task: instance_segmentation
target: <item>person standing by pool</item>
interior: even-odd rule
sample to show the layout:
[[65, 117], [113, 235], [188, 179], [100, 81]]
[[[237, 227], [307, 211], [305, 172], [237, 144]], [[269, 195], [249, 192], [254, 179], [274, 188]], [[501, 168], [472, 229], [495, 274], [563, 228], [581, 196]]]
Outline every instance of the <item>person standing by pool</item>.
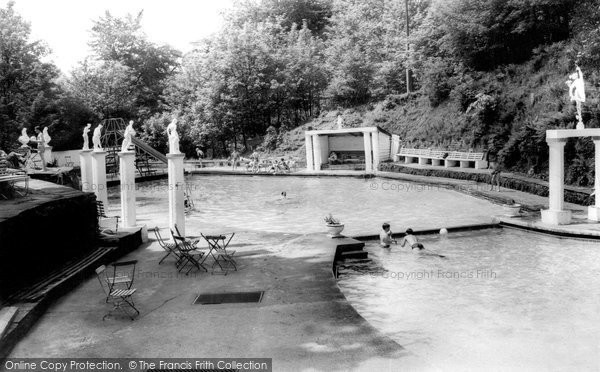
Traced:
[[39, 126], [36, 126], [35, 129], [37, 136], [36, 140], [37, 144], [37, 149], [41, 162], [41, 166], [43, 171], [46, 171], [45, 150], [45, 139], [41, 130]]
[[491, 187], [490, 191], [494, 191], [494, 185], [496, 185], [498, 189], [498, 192], [500, 192], [500, 175], [502, 171], [502, 169], [499, 162], [498, 161], [494, 163], [493, 163], [490, 181]]
[[235, 170], [237, 166], [237, 162], [239, 158], [239, 153], [235, 150], [233, 150], [232, 154], [231, 152], [232, 170]]
[[393, 243], [397, 244], [397, 241], [393, 238], [389, 223], [384, 223], [382, 226], [382, 230], [380, 233], [380, 244], [382, 248], [389, 248], [391, 243]]

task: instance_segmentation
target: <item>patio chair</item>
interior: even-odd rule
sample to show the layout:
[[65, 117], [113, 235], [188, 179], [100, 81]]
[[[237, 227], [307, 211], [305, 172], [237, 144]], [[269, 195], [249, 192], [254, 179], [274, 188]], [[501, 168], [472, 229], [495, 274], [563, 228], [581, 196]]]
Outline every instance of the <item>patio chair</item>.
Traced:
[[163, 239], [159, 231], [159, 227], [155, 227], [154, 232], [156, 238], [161, 248], [167, 252], [165, 256], [160, 259], [159, 264], [161, 264], [168, 256], [173, 255], [176, 259], [176, 266], [178, 266], [181, 260], [181, 257], [178, 252], [175, 243], [168, 242]]
[[74, 165], [74, 164], [73, 160], [72, 160], [70, 155], [66, 155], [64, 161], [65, 159], [65, 167], [73, 167]]
[[206, 258], [205, 253], [197, 249], [191, 245], [189, 241], [185, 238], [181, 236], [177, 235], [171, 230], [171, 233], [176, 245], [176, 248], [181, 258], [181, 263], [178, 268], [179, 273], [190, 263], [190, 267], [186, 273], [187, 276], [191, 270], [195, 267], [199, 270], [203, 269], [206, 273], [208, 271], [203, 263]]
[[105, 212], [105, 208], [103, 202], [99, 200], [96, 201], [98, 221], [99, 228], [101, 233], [111, 233], [116, 234], [118, 231], [119, 216], [107, 216]]
[[[135, 306], [132, 295], [136, 292], [136, 288], [132, 288], [133, 282], [133, 275], [130, 277], [124, 277], [108, 276], [105, 264], [96, 269], [96, 274], [103, 290], [106, 296], [106, 302], [112, 303], [113, 309], [111, 312], [118, 309], [133, 320], [134, 316], [126, 309], [132, 309], [135, 313], [135, 315], [139, 315], [139, 311]], [[116, 274], [117, 267], [128, 266], [134, 265], [132, 274], [134, 274], [136, 261], [119, 262], [111, 265], [115, 267], [114, 272]], [[122, 283], [125, 287], [119, 288], [119, 287]], [[110, 312], [103, 317], [103, 319], [110, 314]]]
[[197, 244], [199, 243], [200, 239], [193, 239], [185, 237], [183, 234], [181, 234], [176, 223], [174, 226], [176, 234], [177, 235], [184, 238], [194, 249], [197, 249]]
[[227, 250], [227, 247], [236, 233], [233, 233], [228, 237], [225, 235], [201, 235], [207, 242], [210, 250], [210, 254], [214, 259], [213, 266], [218, 265], [223, 273], [226, 275], [231, 267], [237, 272], [237, 265], [235, 260], [233, 257], [237, 251]]

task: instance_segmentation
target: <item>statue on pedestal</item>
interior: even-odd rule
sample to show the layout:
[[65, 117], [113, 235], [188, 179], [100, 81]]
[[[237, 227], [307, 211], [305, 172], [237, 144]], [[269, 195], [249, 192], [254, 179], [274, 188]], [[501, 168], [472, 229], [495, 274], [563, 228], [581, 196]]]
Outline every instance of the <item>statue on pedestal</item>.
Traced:
[[585, 83], [583, 78], [583, 74], [580, 68], [577, 65], [576, 72], [570, 75], [569, 76], [569, 80], [566, 82], [569, 88], [570, 101], [576, 101], [577, 113], [576, 117], [578, 120], [576, 129], [585, 129], [582, 119], [582, 103], [584, 103], [586, 99], [585, 92]]
[[337, 118], [337, 129], [343, 129], [343, 123], [344, 121], [342, 115], [338, 115]]
[[179, 154], [181, 153], [179, 149], [179, 136], [177, 132], [177, 119], [173, 118], [172, 122], [167, 126], [167, 131], [169, 147], [169, 153], [172, 154]]
[[121, 152], [125, 152], [129, 151], [129, 148], [132, 143], [132, 138], [136, 133], [134, 129], [133, 128], [133, 120], [131, 120], [125, 129], [124, 134], [124, 139], [122, 143]]
[[23, 128], [21, 134], [22, 135], [18, 137], [18, 141], [23, 145], [20, 147], [28, 147], [28, 142], [29, 144], [30, 139], [27, 133], [27, 129], [25, 128]]
[[89, 123], [84, 127], [82, 137], [83, 135], [83, 145], [82, 150], [90, 150], [89, 147], [89, 132], [91, 127], [91, 123]]
[[99, 124], [95, 129], [92, 136], [93, 148], [94, 152], [100, 152], [104, 151], [101, 145], [101, 133], [103, 125]]

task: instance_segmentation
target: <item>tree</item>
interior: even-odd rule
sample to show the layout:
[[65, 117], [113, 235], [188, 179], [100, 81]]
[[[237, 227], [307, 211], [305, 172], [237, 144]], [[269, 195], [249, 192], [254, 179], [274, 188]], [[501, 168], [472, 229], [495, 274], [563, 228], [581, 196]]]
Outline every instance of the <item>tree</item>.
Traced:
[[[129, 14], [123, 18], [113, 16], [107, 11], [104, 16], [94, 22], [91, 32], [90, 46], [94, 52], [97, 60], [106, 62], [113, 69], [120, 65], [127, 69], [133, 89], [130, 93], [133, 97], [135, 110], [128, 115], [136, 116], [142, 119], [146, 119], [163, 109], [162, 97], [168, 79], [179, 65], [180, 52], [167, 45], [157, 45], [147, 40], [141, 28], [142, 11], [135, 16]], [[120, 68], [120, 74], [126, 71]]]
[[71, 77], [67, 83], [68, 90], [73, 97], [84, 104], [94, 112], [101, 119], [106, 119], [112, 117], [130, 117], [136, 111], [136, 97], [135, 95], [136, 83], [135, 77], [130, 68], [118, 62], [111, 61], [103, 62], [94, 62], [87, 59], [71, 72]]
[[[431, 29], [421, 34], [430, 40], [418, 40], [419, 44], [428, 46], [429, 50], [420, 49], [437, 57], [453, 56], [472, 68], [480, 70], [490, 70], [499, 65], [510, 63], [520, 63], [527, 59], [536, 46], [566, 39], [569, 35], [569, 19], [575, 3], [570, 0], [436, 0], [429, 10], [427, 26]], [[431, 39], [432, 34], [439, 37]]]
[[60, 92], [54, 81], [58, 75], [58, 71], [54, 65], [42, 62], [42, 58], [47, 55], [48, 50], [41, 41], [29, 41], [30, 33], [30, 25], [21, 18], [14, 10], [14, 2], [10, 1], [5, 9], [0, 9], [0, 148], [7, 149], [14, 147], [21, 128], [36, 125], [47, 126], [57, 123], [57, 111], [53, 104]]

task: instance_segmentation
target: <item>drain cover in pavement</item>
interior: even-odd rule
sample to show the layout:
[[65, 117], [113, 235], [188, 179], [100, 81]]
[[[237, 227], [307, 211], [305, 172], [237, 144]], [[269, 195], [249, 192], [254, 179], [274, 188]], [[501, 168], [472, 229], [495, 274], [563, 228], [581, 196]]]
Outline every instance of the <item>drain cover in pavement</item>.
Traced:
[[261, 302], [264, 292], [265, 291], [257, 291], [255, 292], [237, 292], [221, 293], [205, 294], [201, 294], [195, 299], [194, 304], [201, 304], [205, 305], [210, 304], [235, 303], [257, 303]]

